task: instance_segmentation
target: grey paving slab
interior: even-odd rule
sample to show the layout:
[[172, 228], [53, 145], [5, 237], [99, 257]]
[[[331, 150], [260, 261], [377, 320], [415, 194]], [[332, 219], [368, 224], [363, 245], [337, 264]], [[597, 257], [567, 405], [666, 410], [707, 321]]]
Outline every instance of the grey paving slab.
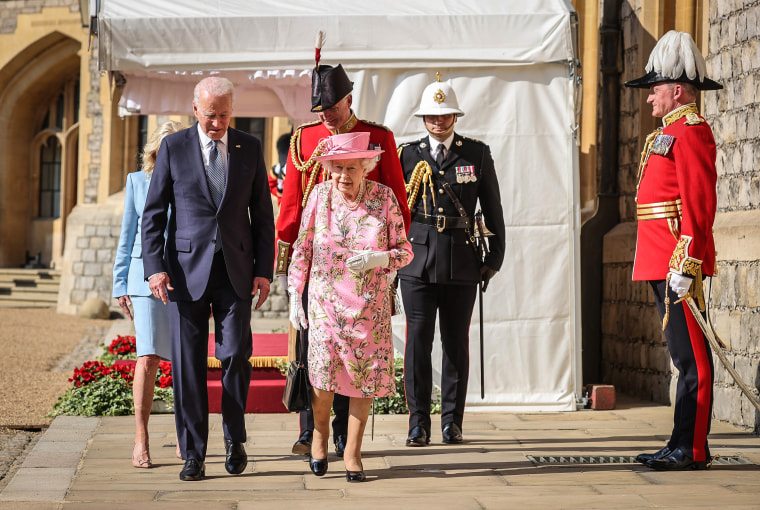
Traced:
[[[533, 464], [526, 455], [632, 455], [661, 448], [672, 422], [672, 409], [631, 401], [612, 411], [565, 413], [467, 413], [465, 420], [463, 445], [441, 445], [438, 420], [434, 418], [432, 446], [422, 448], [405, 448], [407, 416], [377, 416], [373, 441], [368, 430], [363, 442], [363, 462], [369, 480], [361, 484], [347, 484], [342, 460], [330, 454], [328, 475], [318, 478], [311, 474], [304, 456], [290, 455], [290, 448], [299, 428], [296, 415], [247, 415], [249, 464], [242, 476], [229, 476], [224, 469], [223, 434], [219, 415], [211, 416], [206, 480], [184, 483], [177, 478], [183, 462], [174, 455], [175, 439], [173, 415], [156, 415], [151, 418], [151, 451], [155, 468], [148, 470], [134, 469], [130, 461], [134, 430], [134, 416], [93, 419], [56, 419], [0, 496], [0, 509], [17, 508], [165, 508], [258, 509], [265, 508], [312, 509], [465, 508], [492, 509], [515, 508], [587, 509], [646, 508], [760, 508], [760, 465], [718, 466], [703, 472], [658, 473], [638, 464], [559, 465]], [[760, 437], [725, 424], [715, 423], [710, 438], [713, 454], [738, 455], [760, 463]], [[60, 458], [46, 464], [52, 454]]]

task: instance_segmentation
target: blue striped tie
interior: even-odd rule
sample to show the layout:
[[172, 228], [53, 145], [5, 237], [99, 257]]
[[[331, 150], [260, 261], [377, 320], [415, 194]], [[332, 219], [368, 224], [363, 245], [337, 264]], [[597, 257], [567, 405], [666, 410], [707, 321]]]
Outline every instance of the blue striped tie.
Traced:
[[207, 174], [207, 178], [209, 189], [215, 204], [218, 207], [221, 202], [224, 193], [225, 181], [225, 177], [223, 160], [218, 148], [218, 140], [213, 140], [213, 146], [210, 152], [208, 169]]

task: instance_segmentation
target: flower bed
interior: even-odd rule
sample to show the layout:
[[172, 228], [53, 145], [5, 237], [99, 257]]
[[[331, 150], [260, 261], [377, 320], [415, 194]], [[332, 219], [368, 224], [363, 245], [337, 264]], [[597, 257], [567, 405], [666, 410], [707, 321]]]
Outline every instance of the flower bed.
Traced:
[[[75, 369], [71, 378], [72, 387], [59, 399], [50, 415], [113, 416], [134, 414], [132, 387], [135, 366], [133, 362], [123, 363], [124, 360], [136, 360], [135, 337], [118, 335], [97, 360], [85, 362], [82, 366]], [[161, 361], [157, 372], [154, 401], [165, 401], [170, 411], [173, 401], [171, 362]]]

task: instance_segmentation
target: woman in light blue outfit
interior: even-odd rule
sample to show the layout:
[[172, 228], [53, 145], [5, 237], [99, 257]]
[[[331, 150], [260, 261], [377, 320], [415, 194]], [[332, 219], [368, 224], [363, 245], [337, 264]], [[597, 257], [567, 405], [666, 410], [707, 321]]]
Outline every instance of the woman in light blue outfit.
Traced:
[[[123, 222], [113, 272], [113, 297], [118, 299], [119, 304], [129, 318], [133, 320], [136, 334], [137, 359], [133, 384], [133, 393], [136, 421], [135, 443], [132, 455], [133, 466], [140, 468], [152, 468], [149, 447], [148, 422], [152, 405], [156, 376], [160, 361], [170, 359], [170, 340], [168, 307], [152, 295], [144, 276], [141, 247], [141, 224], [144, 205], [158, 150], [163, 137], [184, 128], [179, 122], [169, 121], [160, 126], [151, 136], [143, 150], [142, 170], [128, 174], [127, 178]], [[130, 311], [130, 304], [134, 312]]]

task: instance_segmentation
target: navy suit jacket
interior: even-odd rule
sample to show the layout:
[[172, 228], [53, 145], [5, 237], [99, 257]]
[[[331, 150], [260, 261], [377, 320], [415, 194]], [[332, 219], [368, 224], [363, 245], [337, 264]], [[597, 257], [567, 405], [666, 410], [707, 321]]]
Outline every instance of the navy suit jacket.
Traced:
[[[160, 272], [167, 272], [174, 290], [168, 293], [171, 300], [197, 300], [201, 298], [207, 286], [214, 256], [217, 224], [220, 228], [223, 255], [229, 277], [236, 294], [242, 299], [250, 297], [254, 277], [272, 278], [274, 263], [274, 222], [267, 175], [260, 142], [257, 138], [235, 129], [228, 129], [228, 159], [225, 193], [217, 211], [209, 191], [196, 123], [189, 128], [167, 136], [161, 144], [145, 204], [142, 223], [142, 247], [145, 278]], [[164, 249], [164, 233], [168, 219], [166, 244]], [[173, 213], [168, 217], [169, 205]]]

